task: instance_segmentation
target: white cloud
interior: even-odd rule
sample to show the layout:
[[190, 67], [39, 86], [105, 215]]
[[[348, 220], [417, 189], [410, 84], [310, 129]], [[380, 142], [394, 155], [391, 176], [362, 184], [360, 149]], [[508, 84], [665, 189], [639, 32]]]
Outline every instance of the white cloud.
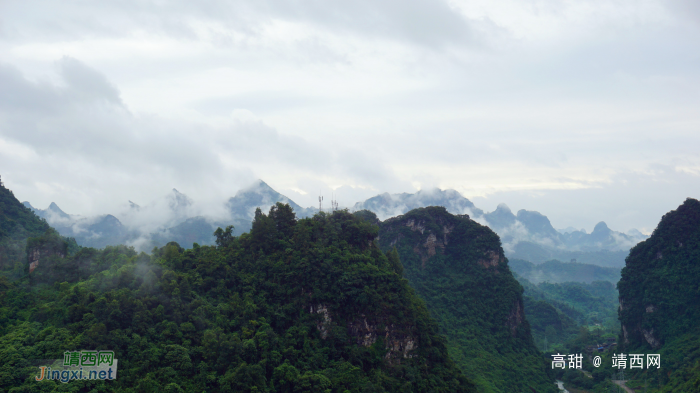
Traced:
[[[601, 219], [618, 228], [653, 228], [661, 214], [689, 196], [697, 196], [697, 162], [700, 92], [698, 6], [686, 0], [556, 1], [335, 1], [291, 3], [280, 1], [127, 1], [115, 2], [1, 1], [0, 7], [0, 154], [3, 180], [22, 198], [42, 207], [54, 200], [67, 211], [80, 214], [105, 213], [128, 200], [149, 201], [175, 187], [196, 200], [219, 202], [259, 177], [303, 206], [314, 206], [320, 190], [327, 197], [334, 189], [345, 206], [382, 192], [413, 192], [418, 188], [454, 188], [471, 198], [484, 197], [485, 210], [499, 202], [543, 212], [558, 226], [590, 227]], [[664, 168], [666, 195], [661, 195], [658, 176], [647, 173], [649, 168]]]

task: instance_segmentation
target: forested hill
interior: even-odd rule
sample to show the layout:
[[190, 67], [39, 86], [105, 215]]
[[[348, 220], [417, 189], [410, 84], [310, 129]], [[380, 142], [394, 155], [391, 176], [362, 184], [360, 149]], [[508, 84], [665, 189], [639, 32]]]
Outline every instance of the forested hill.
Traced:
[[[112, 349], [119, 360], [119, 378], [108, 382], [74, 381], [67, 384], [76, 391], [159, 392], [473, 392], [474, 386], [455, 365], [427, 308], [401, 276], [402, 266], [396, 253], [383, 253], [374, 241], [379, 228], [344, 211], [297, 220], [289, 205], [276, 204], [267, 215], [257, 210], [250, 234], [233, 237], [230, 229], [216, 231], [217, 246], [198, 246], [186, 251], [174, 242], [148, 255], [120, 245], [102, 250], [82, 248], [73, 255], [44, 255], [33, 272], [16, 281], [0, 280], [0, 391], [26, 392], [59, 388], [60, 382], [37, 382], [30, 359], [61, 359], [65, 351], [88, 349]], [[526, 331], [523, 324], [512, 332], [523, 340]]]
[[0, 184], [0, 269], [6, 270], [14, 268], [15, 264], [25, 262], [25, 247], [27, 239], [34, 236], [40, 236], [50, 229], [49, 225], [43, 220], [38, 217], [18, 201], [10, 190]]
[[661, 353], [661, 366], [666, 372], [647, 372], [653, 386], [664, 385], [663, 391], [699, 391], [700, 384], [700, 201], [689, 198], [675, 210], [664, 215], [651, 237], [632, 248], [623, 269], [618, 287], [620, 300], [620, 321], [622, 325], [621, 339], [624, 352]]
[[[404, 274], [416, 291], [426, 302], [433, 317], [437, 319], [442, 332], [446, 335], [449, 352], [459, 367], [485, 392], [518, 392], [533, 391], [542, 392], [557, 391], [552, 379], [548, 374], [549, 367], [533, 343], [530, 328], [524, 314], [522, 288], [510, 271], [498, 237], [492, 230], [473, 221], [467, 215], [459, 216], [449, 214], [443, 206], [414, 209], [406, 214], [380, 223], [379, 244], [386, 253], [396, 248], [403, 265]], [[377, 221], [373, 213], [365, 211], [356, 213], [371, 221]]]

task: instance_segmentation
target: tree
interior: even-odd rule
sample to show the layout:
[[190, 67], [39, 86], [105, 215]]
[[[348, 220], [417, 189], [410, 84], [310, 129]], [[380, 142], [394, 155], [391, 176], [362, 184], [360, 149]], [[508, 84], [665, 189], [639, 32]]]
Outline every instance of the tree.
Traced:
[[234, 237], [232, 233], [234, 226], [229, 224], [224, 231], [219, 227], [214, 233], [216, 245], [220, 247], [226, 247], [233, 241]]
[[261, 209], [258, 207], [256, 210], [250, 233], [253, 241], [252, 244], [254, 250], [258, 250], [260, 249], [267, 252], [271, 251], [275, 246], [275, 240], [278, 236], [275, 222], [268, 216], [262, 213]]
[[274, 222], [277, 230], [279, 234], [286, 238], [288, 238], [292, 236], [296, 222], [296, 217], [292, 207], [288, 204], [283, 204], [278, 202], [270, 208], [269, 216]]
[[395, 246], [387, 255], [389, 262], [389, 267], [397, 274], [403, 278], [404, 269], [401, 263], [399, 255]]

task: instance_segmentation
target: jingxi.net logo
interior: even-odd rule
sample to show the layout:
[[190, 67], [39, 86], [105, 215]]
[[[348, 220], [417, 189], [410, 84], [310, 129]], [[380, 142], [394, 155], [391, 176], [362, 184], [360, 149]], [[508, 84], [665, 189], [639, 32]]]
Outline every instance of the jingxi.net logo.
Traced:
[[116, 379], [118, 362], [113, 351], [108, 351], [84, 350], [82, 351], [68, 351], [64, 353], [64, 359], [57, 359], [49, 366], [39, 366], [39, 374], [35, 378], [36, 381], [50, 380], [56, 380], [66, 383], [73, 380], [111, 380]]

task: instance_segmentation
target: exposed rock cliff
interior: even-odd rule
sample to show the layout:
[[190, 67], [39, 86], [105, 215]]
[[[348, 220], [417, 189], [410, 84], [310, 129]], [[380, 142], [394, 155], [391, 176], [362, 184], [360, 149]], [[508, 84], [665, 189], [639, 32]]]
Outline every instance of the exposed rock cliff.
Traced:
[[326, 339], [332, 326], [339, 324], [346, 328], [348, 333], [358, 345], [369, 347], [375, 344], [378, 338], [382, 338], [387, 351], [384, 357], [391, 364], [399, 364], [402, 358], [409, 358], [414, 356], [413, 351], [418, 348], [417, 328], [412, 324], [400, 325], [393, 323], [387, 317], [360, 314], [357, 318], [348, 322], [334, 321], [330, 311], [325, 304], [319, 304], [309, 306], [309, 313], [318, 314], [322, 317], [316, 325], [322, 339]]

